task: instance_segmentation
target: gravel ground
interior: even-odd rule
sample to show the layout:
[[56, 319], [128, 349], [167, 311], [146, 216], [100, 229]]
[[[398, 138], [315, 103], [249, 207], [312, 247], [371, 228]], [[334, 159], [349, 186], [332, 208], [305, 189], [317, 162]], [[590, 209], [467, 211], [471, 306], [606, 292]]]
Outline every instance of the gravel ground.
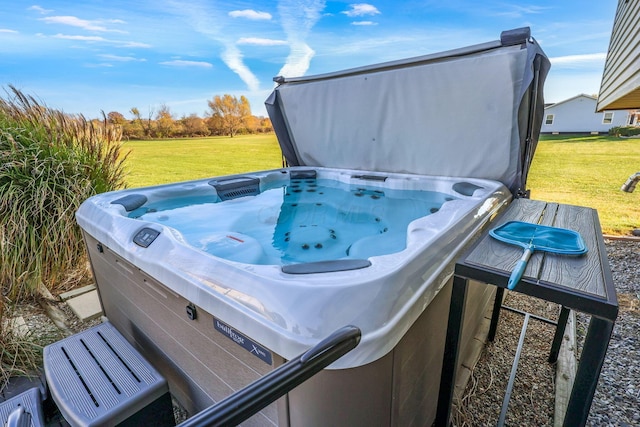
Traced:
[[[640, 268], [640, 241], [605, 240], [613, 278], [617, 288], [620, 310], [596, 391], [588, 420], [589, 426], [640, 426]], [[461, 405], [453, 415], [455, 426], [495, 425], [498, 419], [524, 316], [503, 311], [495, 342], [488, 344], [477, 365], [462, 398]], [[507, 413], [505, 425], [524, 425], [548, 426], [554, 423], [554, 388], [555, 366], [548, 363], [547, 358], [554, 331], [553, 326], [531, 319], [528, 328], [511, 399]], [[514, 293], [508, 293], [504, 304], [556, 320], [559, 313], [559, 306]], [[577, 314], [577, 344], [580, 351], [588, 324], [588, 316]]]
[[[591, 409], [588, 424], [595, 426], [640, 426], [640, 242], [608, 241], [607, 250], [613, 277], [617, 290], [620, 309]], [[578, 316], [578, 336], [584, 336], [589, 321], [584, 316]]]

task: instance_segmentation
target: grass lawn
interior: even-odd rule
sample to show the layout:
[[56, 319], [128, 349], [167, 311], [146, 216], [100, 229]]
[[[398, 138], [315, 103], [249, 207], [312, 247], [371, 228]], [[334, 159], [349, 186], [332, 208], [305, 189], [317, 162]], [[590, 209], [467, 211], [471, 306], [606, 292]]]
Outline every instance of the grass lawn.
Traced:
[[[598, 210], [604, 234], [630, 234], [634, 228], [640, 228], [640, 188], [632, 194], [620, 191], [620, 187], [630, 175], [640, 170], [640, 139], [624, 139], [602, 136], [586, 136], [544, 135], [541, 140], [536, 151], [527, 186], [532, 190], [531, 198], [541, 200], [592, 207]], [[241, 136], [151, 141], [130, 141], [125, 143], [125, 149], [131, 150], [128, 162], [129, 173], [127, 181], [129, 188], [261, 170], [278, 168], [282, 166], [281, 154], [274, 134]]]
[[640, 170], [640, 139], [623, 139], [605, 136], [581, 136], [543, 135], [537, 148], [528, 181], [528, 186], [531, 190], [531, 198], [535, 199], [590, 207], [597, 209], [604, 234], [630, 234], [634, 228], [640, 228], [640, 190], [633, 193], [625, 193], [619, 189], [629, 176]]
[[282, 167], [282, 156], [274, 133], [262, 135], [243, 135], [232, 137], [216, 137], [184, 139], [129, 141], [124, 144], [125, 151], [130, 150], [127, 166], [128, 171], [127, 182], [128, 187], [138, 187], [197, 179], [260, 170], [266, 170]]

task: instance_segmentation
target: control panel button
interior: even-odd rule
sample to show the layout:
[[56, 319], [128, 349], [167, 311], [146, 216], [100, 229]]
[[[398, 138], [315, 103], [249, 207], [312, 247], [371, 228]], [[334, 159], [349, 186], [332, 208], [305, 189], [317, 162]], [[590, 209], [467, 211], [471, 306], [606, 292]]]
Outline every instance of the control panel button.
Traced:
[[151, 228], [147, 228], [145, 227], [136, 233], [132, 241], [139, 246], [146, 248], [157, 238], [160, 232]]

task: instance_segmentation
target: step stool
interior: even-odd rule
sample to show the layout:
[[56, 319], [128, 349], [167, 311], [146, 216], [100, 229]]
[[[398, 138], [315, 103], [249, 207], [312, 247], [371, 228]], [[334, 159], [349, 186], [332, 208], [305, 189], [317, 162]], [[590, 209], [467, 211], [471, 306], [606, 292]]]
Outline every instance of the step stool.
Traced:
[[43, 354], [45, 374], [51, 396], [66, 421], [73, 426], [139, 425], [171, 426], [175, 425], [171, 400], [166, 380], [158, 373], [108, 321], [45, 347]]
[[1, 403], [0, 404], [0, 426], [15, 427], [21, 426], [36, 427], [45, 426], [44, 418], [42, 410], [42, 403], [41, 394], [39, 388], [34, 387], [19, 394]]

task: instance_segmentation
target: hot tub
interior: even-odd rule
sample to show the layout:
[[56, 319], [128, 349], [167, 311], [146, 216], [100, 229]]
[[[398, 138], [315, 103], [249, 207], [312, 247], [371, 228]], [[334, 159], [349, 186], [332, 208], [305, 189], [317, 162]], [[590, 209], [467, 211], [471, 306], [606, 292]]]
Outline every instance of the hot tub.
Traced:
[[[431, 424], [435, 413], [454, 258], [513, 197], [523, 196], [526, 174], [539, 129], [543, 105], [538, 88], [544, 79], [546, 59], [526, 31], [504, 32], [501, 41], [437, 55], [305, 79], [282, 80], [266, 104], [289, 168], [100, 194], [86, 201], [77, 211], [106, 317], [168, 377], [172, 394], [193, 414], [306, 350], [338, 328], [350, 324], [360, 327], [363, 339], [355, 350], [251, 419], [247, 425], [390, 425]], [[432, 131], [424, 122], [447, 126], [447, 119], [422, 116], [443, 100], [443, 90], [450, 101], [442, 106], [452, 112], [484, 117], [492, 126], [480, 126], [472, 137], [456, 128]], [[493, 294], [480, 286], [471, 293], [462, 347], [471, 341]], [[477, 89], [480, 98], [458, 100], [479, 82], [450, 80], [470, 68], [491, 76], [488, 84]], [[426, 96], [415, 97], [417, 88], [434, 79], [440, 83]]]
[[[456, 254], [513, 196], [502, 183], [488, 180], [373, 173], [363, 175], [361, 171], [296, 167], [102, 194], [85, 201], [76, 215], [86, 236], [105, 312], [111, 321], [128, 332], [137, 343], [136, 333], [157, 344], [155, 334], [165, 334], [166, 348], [158, 347], [168, 362], [180, 364], [186, 357], [172, 352], [188, 352], [203, 332], [214, 341], [227, 340], [247, 353], [241, 358], [273, 367], [275, 361], [289, 360], [339, 327], [349, 324], [358, 325], [364, 334], [358, 347], [333, 365], [332, 369], [351, 370], [377, 361], [392, 351], [450, 278], [450, 266]], [[216, 372], [217, 359], [207, 360], [210, 349], [199, 349], [196, 359]], [[150, 300], [176, 297], [175, 315], [162, 303]], [[178, 334], [169, 328], [169, 323], [180, 323], [187, 327]], [[195, 325], [205, 319], [205, 312], [211, 316], [198, 331]], [[187, 312], [188, 307], [198, 317], [190, 321]], [[200, 386], [197, 373], [187, 373]], [[443, 319], [435, 327], [442, 330]]]

